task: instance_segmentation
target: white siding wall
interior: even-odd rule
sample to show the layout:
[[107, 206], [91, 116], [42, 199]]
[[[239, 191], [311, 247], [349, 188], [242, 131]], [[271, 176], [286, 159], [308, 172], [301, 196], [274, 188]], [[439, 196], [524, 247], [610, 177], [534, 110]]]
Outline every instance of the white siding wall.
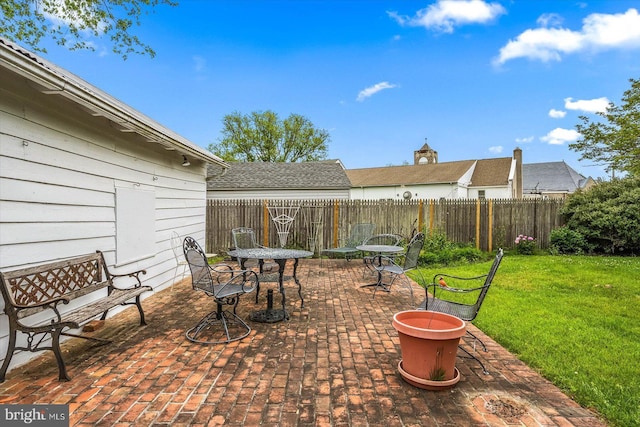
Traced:
[[458, 186], [455, 182], [454, 184], [441, 184], [405, 186], [371, 187], [357, 188], [355, 187], [351, 189], [351, 199], [356, 200], [381, 200], [385, 199], [402, 200], [405, 191], [411, 191], [412, 195], [412, 199], [436, 199], [445, 198], [450, 199], [459, 197], [458, 192]]
[[[0, 269], [5, 270], [28, 266], [101, 250], [112, 270], [117, 273], [141, 269], [148, 270], [142, 281], [157, 290], [170, 285], [174, 276], [175, 261], [170, 242], [170, 233], [175, 230], [182, 236], [191, 235], [204, 244], [206, 194], [205, 165], [194, 161], [190, 167], [181, 167], [182, 157], [134, 134], [121, 132], [103, 117], [94, 117], [62, 97], [42, 94], [11, 74], [0, 70], [0, 223]], [[147, 219], [155, 224], [155, 252], [149, 256], [124, 265], [114, 266], [118, 228], [115, 211], [115, 193], [117, 187], [145, 190], [155, 193], [155, 216]], [[8, 329], [6, 315], [0, 316], [0, 358], [5, 359]], [[26, 360], [31, 354], [15, 355], [10, 368]]]
[[474, 187], [469, 190], [469, 198], [478, 198], [478, 192], [481, 190], [485, 190], [485, 199], [509, 199], [513, 198], [511, 185], [505, 187]]

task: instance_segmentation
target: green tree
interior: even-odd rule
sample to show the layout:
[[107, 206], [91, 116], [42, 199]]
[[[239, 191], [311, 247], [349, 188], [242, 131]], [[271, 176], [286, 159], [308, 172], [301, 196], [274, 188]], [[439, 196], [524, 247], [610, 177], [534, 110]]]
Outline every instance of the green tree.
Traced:
[[286, 162], [315, 161], [325, 159], [327, 152], [327, 144], [330, 139], [328, 132], [321, 129], [316, 129], [308, 119], [300, 115], [293, 114], [281, 121], [276, 113], [272, 111], [254, 112], [246, 115], [237, 112], [224, 116], [223, 121], [222, 138], [218, 144], [210, 144], [207, 149], [227, 161], [253, 162], [257, 161], [268, 162]]
[[148, 9], [160, 4], [175, 6], [179, 3], [172, 0], [0, 0], [0, 36], [20, 44], [24, 44], [35, 51], [47, 53], [41, 45], [42, 38], [48, 36], [58, 44], [72, 50], [84, 49], [95, 51], [94, 44], [88, 39], [91, 35], [97, 37], [108, 35], [113, 45], [113, 52], [120, 55], [126, 60], [129, 54], [147, 54], [153, 58], [156, 54], [151, 47], [141, 42], [131, 31], [133, 24], [140, 25], [140, 18], [143, 13], [148, 15]]
[[622, 99], [622, 105], [618, 106], [612, 103], [606, 111], [597, 114], [607, 121], [591, 122], [587, 116], [580, 116], [582, 123], [575, 126], [582, 137], [577, 142], [569, 144], [569, 148], [582, 154], [581, 160], [586, 159], [607, 163], [607, 171], [624, 171], [631, 175], [640, 175], [640, 79], [630, 79], [631, 88], [624, 92]]

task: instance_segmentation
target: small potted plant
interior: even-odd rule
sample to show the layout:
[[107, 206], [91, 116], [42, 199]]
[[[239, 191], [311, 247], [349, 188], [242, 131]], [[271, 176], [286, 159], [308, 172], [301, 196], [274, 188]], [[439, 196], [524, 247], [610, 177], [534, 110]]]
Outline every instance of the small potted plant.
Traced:
[[466, 333], [466, 323], [457, 317], [443, 313], [421, 310], [409, 310], [395, 314], [392, 323], [399, 335], [402, 358], [398, 365], [399, 372], [406, 381], [417, 387], [432, 390], [441, 390], [448, 389], [455, 385], [460, 379], [460, 374], [455, 365], [460, 338]]

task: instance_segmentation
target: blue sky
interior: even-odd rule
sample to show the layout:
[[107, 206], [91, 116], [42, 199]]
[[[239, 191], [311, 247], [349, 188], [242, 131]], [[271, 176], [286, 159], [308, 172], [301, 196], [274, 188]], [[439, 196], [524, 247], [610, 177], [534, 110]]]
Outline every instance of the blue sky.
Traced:
[[51, 45], [44, 56], [204, 148], [221, 139], [222, 117], [233, 112], [274, 111], [283, 119], [292, 113], [301, 114], [331, 135], [327, 157], [340, 159], [348, 169], [413, 163], [413, 153], [426, 142], [438, 152], [439, 162], [511, 156], [514, 148], [522, 147], [525, 164], [564, 160], [578, 172], [595, 177], [606, 177], [603, 166], [577, 160], [581, 157], [567, 146], [577, 138], [575, 127], [581, 114], [592, 117], [610, 101], [618, 105], [630, 78], [640, 78], [640, 0], [631, 1], [503, 1], [462, 0], [458, 1], [272, 0], [199, 1], [182, 0], [178, 7], [158, 7], [133, 31], [157, 52], [157, 57], [131, 56], [126, 61], [111, 52], [107, 40], [93, 39], [97, 52], [67, 50]]

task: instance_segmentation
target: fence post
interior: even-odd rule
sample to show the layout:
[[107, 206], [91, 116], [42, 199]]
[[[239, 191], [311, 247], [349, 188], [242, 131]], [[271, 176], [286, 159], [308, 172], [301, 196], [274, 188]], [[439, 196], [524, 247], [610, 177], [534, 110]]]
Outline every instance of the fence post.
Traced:
[[493, 206], [492, 199], [489, 199], [488, 202], [488, 251], [492, 253], [492, 247], [493, 227]]
[[418, 223], [418, 227], [417, 232], [422, 232], [424, 220], [423, 215], [423, 200], [420, 200], [419, 202]]
[[476, 226], [475, 235], [476, 245], [476, 249], [480, 249], [480, 217], [481, 219], [480, 210], [480, 199], [477, 199], [476, 204]]
[[336, 248], [338, 247], [338, 233], [339, 211], [339, 201], [335, 199], [334, 204], [333, 226], [333, 247]]

